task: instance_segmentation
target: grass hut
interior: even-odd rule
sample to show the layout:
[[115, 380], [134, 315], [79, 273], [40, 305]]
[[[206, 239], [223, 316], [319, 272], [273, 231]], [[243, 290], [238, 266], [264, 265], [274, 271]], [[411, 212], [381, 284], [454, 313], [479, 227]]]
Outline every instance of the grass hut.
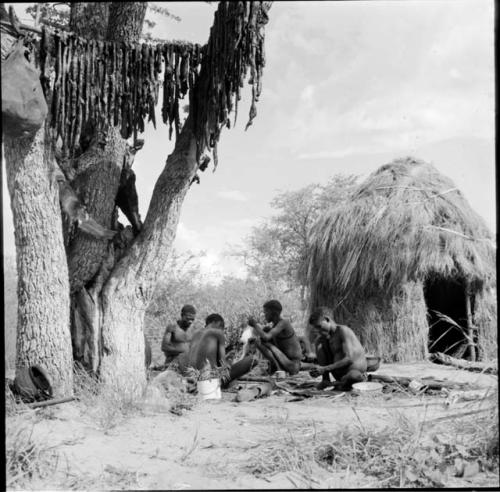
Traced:
[[325, 212], [314, 226], [308, 260], [308, 280], [311, 309], [321, 305], [333, 308], [337, 322], [349, 325], [357, 334], [367, 351], [381, 355], [384, 360], [406, 362], [425, 359], [430, 352], [443, 352], [453, 356], [477, 360], [489, 359], [497, 356], [496, 265], [496, 248], [491, 233], [480, 216], [474, 212], [462, 194], [451, 180], [439, 173], [433, 165], [406, 157], [382, 166], [357, 187], [346, 201]]

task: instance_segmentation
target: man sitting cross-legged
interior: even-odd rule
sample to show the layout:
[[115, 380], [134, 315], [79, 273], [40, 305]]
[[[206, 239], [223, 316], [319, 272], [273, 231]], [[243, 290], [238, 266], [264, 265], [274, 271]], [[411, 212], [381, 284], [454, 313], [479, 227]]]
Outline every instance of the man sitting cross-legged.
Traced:
[[224, 320], [221, 315], [215, 313], [209, 315], [205, 321], [206, 326], [194, 334], [191, 340], [189, 350], [185, 353], [179, 356], [178, 361], [179, 367], [182, 372], [186, 371], [188, 367], [192, 367], [200, 371], [206, 367], [207, 363], [213, 368], [227, 368], [227, 375], [222, 384], [226, 385], [231, 381], [240, 377], [250, 371], [256, 363], [254, 357], [250, 356], [230, 365], [226, 359], [225, 340], [224, 330], [225, 326]]
[[301, 347], [297, 336], [291, 324], [288, 320], [281, 318], [282, 307], [278, 300], [270, 300], [263, 305], [265, 319], [270, 324], [265, 327], [261, 325], [253, 318], [248, 319], [248, 324], [253, 327], [258, 336], [253, 340], [257, 348], [271, 363], [270, 372], [273, 373], [279, 369], [286, 371], [291, 375], [297, 374], [300, 369], [302, 354]]
[[161, 348], [165, 355], [165, 366], [167, 366], [182, 354], [187, 352], [189, 348], [189, 341], [187, 331], [194, 321], [196, 316], [196, 309], [191, 305], [186, 304], [182, 307], [181, 314], [181, 318], [174, 323], [171, 323], [167, 325], [162, 341]]
[[350, 390], [353, 383], [365, 381], [366, 377], [367, 363], [364, 350], [360, 342], [352, 330], [348, 326], [338, 324], [334, 321], [332, 309], [325, 307], [319, 307], [311, 313], [309, 323], [318, 330], [319, 336], [316, 340], [316, 352], [318, 365], [310, 370], [310, 374], [314, 377], [322, 376], [322, 381], [318, 384], [318, 389], [322, 389], [333, 384], [329, 381], [329, 373], [336, 379], [333, 385], [336, 389], [345, 390]]

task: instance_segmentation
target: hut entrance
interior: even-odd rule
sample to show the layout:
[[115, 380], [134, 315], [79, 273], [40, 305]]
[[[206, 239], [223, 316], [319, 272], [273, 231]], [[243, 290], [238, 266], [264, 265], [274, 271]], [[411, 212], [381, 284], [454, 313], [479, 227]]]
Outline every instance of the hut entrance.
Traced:
[[[428, 311], [429, 333], [428, 348], [430, 352], [441, 352], [459, 358], [464, 358], [468, 355], [467, 327], [466, 287], [464, 283], [447, 279], [439, 279], [425, 282], [424, 295]], [[460, 328], [455, 325], [444, 317], [451, 318]]]

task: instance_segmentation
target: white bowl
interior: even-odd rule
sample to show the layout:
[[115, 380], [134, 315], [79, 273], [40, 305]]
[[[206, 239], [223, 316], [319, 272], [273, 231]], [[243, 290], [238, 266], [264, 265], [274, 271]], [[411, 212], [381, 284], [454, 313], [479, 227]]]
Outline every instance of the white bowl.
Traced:
[[360, 382], [352, 385], [353, 391], [360, 394], [371, 394], [382, 393], [383, 385], [377, 382]]

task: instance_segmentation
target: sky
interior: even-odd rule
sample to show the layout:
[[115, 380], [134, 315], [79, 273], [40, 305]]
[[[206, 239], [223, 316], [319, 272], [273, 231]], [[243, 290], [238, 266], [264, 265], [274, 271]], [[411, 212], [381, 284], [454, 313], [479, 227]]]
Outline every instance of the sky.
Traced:
[[[215, 282], [225, 274], [245, 276], [245, 267], [229, 254], [232, 248], [242, 243], [252, 230], [273, 213], [270, 202], [279, 192], [297, 189], [312, 183], [323, 183], [336, 173], [365, 176], [396, 158], [410, 155], [430, 162], [455, 182], [492, 231], [496, 232], [495, 167], [494, 2], [489, 0], [395, 0], [391, 1], [303, 2], [274, 1], [266, 28], [266, 65], [264, 69], [262, 94], [257, 106], [257, 116], [249, 130], [244, 130], [248, 116], [250, 86], [246, 86], [235, 129], [223, 130], [218, 149], [218, 166], [214, 173], [213, 166], [200, 175], [201, 183], [192, 185], [184, 202], [174, 247], [179, 251], [205, 252], [200, 267], [206, 280]], [[181, 18], [180, 22], [151, 13], [146, 16], [157, 23], [151, 33], [157, 37], [206, 43], [217, 2], [163, 2], [163, 6]], [[168, 139], [168, 127], [160, 123], [155, 131], [150, 124], [144, 133], [145, 145], [134, 162], [141, 215], [145, 217], [155, 182], [174, 146]], [[13, 229], [7, 190], [4, 182], [4, 252], [14, 254]], [[26, 18], [22, 4], [16, 4], [18, 16]]]

